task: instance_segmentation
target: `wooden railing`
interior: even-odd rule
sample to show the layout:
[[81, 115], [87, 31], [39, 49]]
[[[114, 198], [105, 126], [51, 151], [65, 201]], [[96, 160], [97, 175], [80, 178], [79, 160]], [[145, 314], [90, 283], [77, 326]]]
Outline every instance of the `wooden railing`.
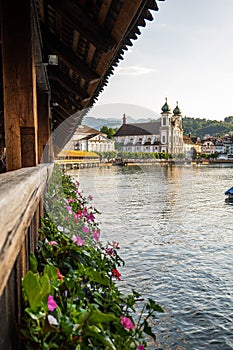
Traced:
[[25, 274], [29, 267], [29, 259], [30, 253], [34, 251], [37, 243], [37, 239], [40, 217], [43, 216], [43, 194], [46, 188], [47, 183], [53, 168], [52, 165], [45, 164], [35, 167], [25, 168], [0, 175], [0, 350], [15, 350], [20, 348], [20, 343], [17, 334], [17, 323], [19, 322], [21, 314], [21, 279]]

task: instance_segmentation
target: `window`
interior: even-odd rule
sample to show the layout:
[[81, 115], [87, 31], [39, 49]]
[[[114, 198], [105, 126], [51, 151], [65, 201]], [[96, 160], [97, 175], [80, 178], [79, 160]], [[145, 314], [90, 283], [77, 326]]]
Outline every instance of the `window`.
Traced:
[[163, 126], [166, 126], [166, 117], [163, 117]]
[[162, 143], [165, 143], [166, 139], [164, 134], [162, 137]]

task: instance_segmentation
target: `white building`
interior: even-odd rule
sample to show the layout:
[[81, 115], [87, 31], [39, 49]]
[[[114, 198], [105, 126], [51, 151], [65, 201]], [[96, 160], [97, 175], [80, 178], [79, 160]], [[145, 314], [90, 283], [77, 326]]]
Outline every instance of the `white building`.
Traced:
[[182, 117], [178, 104], [177, 105], [172, 114], [166, 100], [166, 101], [162, 108], [161, 119], [147, 123], [126, 124], [126, 115], [123, 116], [123, 123], [114, 136], [115, 140], [120, 144], [123, 151], [134, 152], [164, 152], [174, 154], [183, 153], [183, 140]]
[[115, 150], [115, 141], [111, 139], [108, 139], [106, 134], [102, 133], [99, 131], [84, 125], [80, 125], [76, 130], [76, 131], [71, 139], [66, 145], [64, 149], [67, 150], [93, 151], [95, 152], [110, 151]]

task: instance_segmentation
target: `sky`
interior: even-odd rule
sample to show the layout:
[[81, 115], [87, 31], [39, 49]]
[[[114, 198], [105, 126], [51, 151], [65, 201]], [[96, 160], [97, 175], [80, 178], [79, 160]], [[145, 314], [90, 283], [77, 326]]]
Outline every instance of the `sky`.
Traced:
[[[122, 118], [123, 113], [137, 119], [143, 117], [157, 117], [161, 112], [161, 108], [167, 98], [169, 106], [174, 110], [177, 100], [183, 116], [216, 120], [224, 120], [224, 118], [233, 114], [233, 0], [166, 0], [157, 2], [160, 11], [151, 11], [154, 18], [152, 22], [148, 21], [145, 28], [139, 27], [142, 33], [125, 54], [123, 59], [115, 70], [103, 92], [99, 96], [98, 101], [89, 115], [99, 117], [105, 116]], [[138, 113], [129, 107], [138, 105]]]

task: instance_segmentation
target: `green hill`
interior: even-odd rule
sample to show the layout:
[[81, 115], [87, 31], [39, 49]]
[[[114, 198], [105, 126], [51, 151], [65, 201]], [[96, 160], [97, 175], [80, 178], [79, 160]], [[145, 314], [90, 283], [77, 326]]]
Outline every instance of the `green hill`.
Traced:
[[194, 118], [184, 117], [183, 122], [184, 134], [188, 135], [189, 133], [193, 136], [198, 136], [201, 138], [208, 134], [212, 136], [220, 136], [228, 133], [232, 131], [233, 131], [233, 117], [227, 117], [222, 121], [210, 120], [198, 118]]

